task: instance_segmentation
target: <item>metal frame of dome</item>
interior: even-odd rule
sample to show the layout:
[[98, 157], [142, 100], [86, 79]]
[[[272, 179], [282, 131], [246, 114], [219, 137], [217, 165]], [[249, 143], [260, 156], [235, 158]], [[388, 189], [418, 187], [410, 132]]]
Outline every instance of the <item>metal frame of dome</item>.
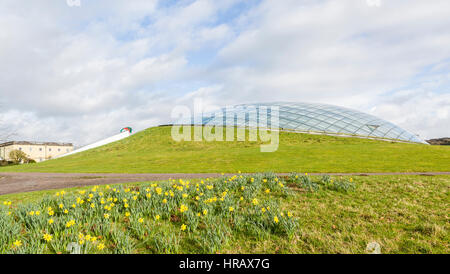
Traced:
[[[220, 109], [220, 110], [204, 114], [200, 122], [193, 118], [178, 121], [173, 124], [210, 125], [227, 126], [248, 127], [251, 122], [255, 124], [259, 121], [260, 111], [262, 107], [270, 109], [264, 113], [267, 117], [268, 127], [270, 127], [271, 114], [270, 107], [278, 107], [279, 111], [279, 129], [283, 131], [290, 131], [302, 133], [323, 134], [329, 135], [346, 136], [385, 140], [427, 144], [417, 136], [387, 121], [365, 113], [347, 108], [327, 104], [307, 103], [281, 102], [273, 102], [269, 103], [242, 104]], [[256, 110], [257, 121], [250, 121], [254, 115], [249, 115]], [[227, 119], [231, 117], [234, 117], [232, 121]]]

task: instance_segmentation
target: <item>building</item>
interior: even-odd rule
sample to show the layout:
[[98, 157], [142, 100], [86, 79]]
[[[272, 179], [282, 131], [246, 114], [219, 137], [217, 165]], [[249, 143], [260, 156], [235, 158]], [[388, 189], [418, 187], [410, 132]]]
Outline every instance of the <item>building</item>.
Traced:
[[185, 117], [172, 123], [175, 125], [204, 125], [219, 126], [254, 127], [258, 122], [267, 120], [267, 126], [271, 129], [271, 107], [277, 107], [278, 111], [278, 129], [284, 131], [314, 134], [322, 134], [349, 137], [354, 137], [402, 142], [418, 143], [427, 144], [416, 135], [390, 122], [366, 113], [342, 107], [327, 104], [307, 103], [283, 102], [273, 102], [271, 103], [249, 104], [243, 104], [225, 108], [212, 112], [204, 114], [199, 119], [196, 117]]
[[35, 160], [36, 162], [40, 162], [51, 159], [56, 157], [70, 152], [74, 150], [73, 144], [69, 143], [40, 142], [13, 141], [0, 144], [0, 159], [10, 161], [10, 152], [14, 150], [18, 150], [22, 151], [31, 159]]

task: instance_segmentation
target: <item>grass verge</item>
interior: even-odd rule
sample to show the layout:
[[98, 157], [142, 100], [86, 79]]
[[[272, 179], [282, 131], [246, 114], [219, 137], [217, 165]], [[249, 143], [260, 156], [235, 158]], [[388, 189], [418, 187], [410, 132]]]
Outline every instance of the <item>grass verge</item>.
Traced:
[[[279, 178], [270, 173], [244, 176], [239, 175], [208, 180], [180, 181], [140, 183], [94, 187], [87, 187], [65, 190], [65, 195], [56, 190], [32, 193], [13, 194], [1, 196], [0, 225], [3, 232], [0, 241], [0, 253], [65, 253], [70, 242], [82, 242], [82, 252], [91, 253], [366, 253], [366, 245], [374, 241], [380, 244], [382, 253], [449, 253], [448, 210], [450, 176], [390, 176], [350, 177], [323, 177], [295, 175]], [[46, 234], [53, 238], [49, 241], [43, 239]], [[73, 219], [75, 224], [66, 226]], [[49, 219], [53, 219], [54, 223], [48, 224]]]
[[418, 144], [397, 143], [363, 139], [281, 132], [279, 148], [275, 153], [260, 153], [261, 142], [208, 142], [204, 141], [178, 142], [171, 139], [171, 127], [156, 127], [145, 130], [118, 142], [77, 154], [62, 158], [35, 164], [4, 167], [0, 167], [0, 172], [53, 172], [76, 173], [193, 173], [224, 172], [230, 173], [239, 170], [243, 172], [263, 172], [269, 170], [276, 172], [401, 172], [449, 171], [450, 161], [450, 146], [433, 146]]

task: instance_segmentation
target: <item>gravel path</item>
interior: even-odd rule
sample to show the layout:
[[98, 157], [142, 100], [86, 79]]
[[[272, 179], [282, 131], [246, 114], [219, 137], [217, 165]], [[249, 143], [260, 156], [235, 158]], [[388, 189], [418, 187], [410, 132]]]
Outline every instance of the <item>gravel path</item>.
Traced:
[[[133, 174], [90, 173], [0, 173], [0, 195], [14, 193], [28, 192], [41, 190], [58, 189], [82, 186], [122, 183], [165, 180], [170, 179], [189, 179], [196, 178], [219, 177], [221, 173], [189, 173]], [[429, 176], [438, 175], [450, 175], [450, 172], [386, 172], [384, 173], [308, 173], [311, 175], [341, 175], [362, 176], [385, 175], [425, 175]], [[289, 173], [279, 173], [279, 175], [286, 175]]]

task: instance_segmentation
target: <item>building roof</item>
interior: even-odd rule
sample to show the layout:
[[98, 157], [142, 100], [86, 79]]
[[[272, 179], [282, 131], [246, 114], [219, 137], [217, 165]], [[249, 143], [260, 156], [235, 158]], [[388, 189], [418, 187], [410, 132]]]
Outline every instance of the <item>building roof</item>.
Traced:
[[20, 141], [9, 141], [11, 142], [7, 142], [0, 144], [0, 147], [2, 147], [14, 145], [28, 145], [45, 146], [73, 146], [73, 144], [71, 143], [66, 143], [48, 142], [38, 142]]
[[354, 136], [358, 136], [366, 138], [383, 139], [419, 143], [426, 143], [416, 135], [405, 130], [394, 124], [375, 116], [358, 111], [333, 105], [310, 103], [280, 102], [273, 102], [271, 103], [247, 104], [236, 105], [231, 107], [223, 108], [217, 111], [204, 114], [201, 119], [191, 118], [178, 120], [172, 124], [210, 125], [248, 127], [256, 124], [267, 117], [267, 124], [270, 128], [271, 111], [266, 109], [270, 107], [278, 107], [279, 113], [279, 129], [283, 130], [299, 132]]

